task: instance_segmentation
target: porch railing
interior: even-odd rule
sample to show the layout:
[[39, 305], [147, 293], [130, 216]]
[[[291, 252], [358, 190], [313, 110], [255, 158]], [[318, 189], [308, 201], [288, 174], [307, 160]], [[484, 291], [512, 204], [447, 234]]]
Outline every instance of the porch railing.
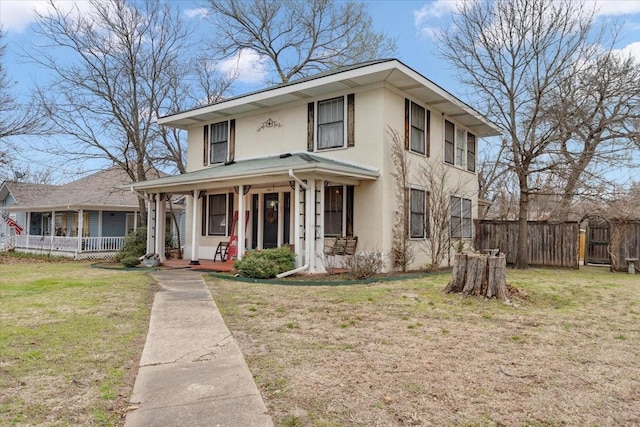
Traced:
[[56, 236], [22, 235], [11, 236], [11, 240], [8, 244], [17, 249], [27, 249], [44, 251], [71, 252], [115, 252], [123, 249], [125, 237], [84, 237], [80, 238], [76, 237]]

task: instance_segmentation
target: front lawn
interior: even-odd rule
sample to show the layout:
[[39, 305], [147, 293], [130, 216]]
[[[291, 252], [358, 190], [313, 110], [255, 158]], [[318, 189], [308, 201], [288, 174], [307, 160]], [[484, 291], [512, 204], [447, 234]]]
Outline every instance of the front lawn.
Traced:
[[118, 426], [124, 423], [124, 413], [133, 384], [148, 325], [153, 286], [145, 274], [136, 272], [93, 269], [86, 263], [9, 258], [3, 256], [0, 265], [0, 391], [0, 426], [44, 425], [49, 426]]
[[588, 267], [578, 271], [538, 269], [507, 272], [507, 282], [518, 290], [511, 307], [499, 301], [442, 293], [450, 274], [439, 274], [403, 281], [341, 286], [301, 286], [235, 282], [212, 277], [207, 279], [220, 311], [242, 349], [276, 425], [283, 426], [341, 426], [472, 425], [476, 426], [640, 425], [640, 276], [610, 272], [605, 269]]

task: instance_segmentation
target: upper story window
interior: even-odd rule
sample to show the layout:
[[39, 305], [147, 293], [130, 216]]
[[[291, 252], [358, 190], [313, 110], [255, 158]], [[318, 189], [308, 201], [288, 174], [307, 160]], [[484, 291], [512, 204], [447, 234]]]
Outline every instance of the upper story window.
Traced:
[[234, 156], [235, 120], [231, 120], [204, 126], [204, 140], [203, 144], [204, 148], [203, 165], [223, 163], [232, 160]]
[[355, 117], [355, 94], [309, 103], [308, 106], [308, 151], [332, 149], [355, 146], [355, 141], [354, 123]]
[[463, 128], [457, 127], [451, 122], [445, 119], [445, 162], [475, 172], [476, 168], [476, 136], [470, 132], [466, 132]]
[[344, 97], [340, 97], [318, 102], [318, 114], [317, 127], [318, 131], [317, 142], [317, 146], [318, 150], [333, 148], [339, 148], [344, 146], [344, 133], [345, 129], [344, 122], [345, 113], [344, 102]]
[[405, 103], [405, 127], [407, 131], [405, 138], [405, 148], [413, 152], [429, 156], [430, 122], [430, 111], [406, 98]]
[[224, 163], [227, 159], [228, 137], [228, 122], [225, 121], [220, 123], [212, 124], [210, 128], [210, 164], [219, 163]]

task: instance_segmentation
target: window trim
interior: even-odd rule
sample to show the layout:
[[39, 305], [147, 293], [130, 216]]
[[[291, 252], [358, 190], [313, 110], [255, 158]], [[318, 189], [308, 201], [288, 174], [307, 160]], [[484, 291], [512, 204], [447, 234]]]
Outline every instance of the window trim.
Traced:
[[[452, 195], [450, 198], [450, 237], [456, 239], [473, 239], [473, 204], [472, 200], [464, 197]], [[459, 201], [460, 208], [459, 212], [455, 212], [457, 215], [454, 216], [454, 204], [453, 203], [454, 199]], [[468, 205], [469, 217], [464, 216], [465, 210], [465, 205]], [[464, 228], [468, 220], [468, 229]], [[458, 218], [458, 220], [454, 222], [454, 218]], [[468, 234], [464, 232], [468, 230]]]
[[[214, 194], [208, 194], [203, 197], [202, 226], [201, 235], [207, 237], [207, 236], [220, 237], [226, 237], [230, 235], [230, 225], [233, 205], [233, 193], [216, 193]], [[210, 212], [211, 200], [216, 197], [220, 197], [224, 195], [224, 210], [225, 224], [223, 232], [211, 232], [211, 214]], [[218, 218], [222, 216], [221, 214], [217, 214]]]
[[[445, 163], [476, 174], [477, 151], [478, 141], [477, 135], [471, 132], [467, 129], [445, 118], [444, 123], [444, 161]], [[452, 140], [447, 139], [448, 134], [447, 130], [448, 124], [453, 128]], [[462, 137], [459, 139], [459, 132], [462, 132]], [[474, 144], [470, 144], [471, 140]], [[474, 145], [472, 150], [471, 145]]]
[[[348, 109], [347, 94], [334, 97], [315, 101], [314, 141], [314, 145], [315, 151], [324, 151], [347, 148], [348, 130], [347, 121], [348, 123]], [[336, 100], [338, 99], [342, 99], [342, 126], [343, 130], [342, 137], [342, 141], [341, 145], [321, 148], [319, 147], [320, 135], [320, 126], [331, 123], [320, 123], [320, 104], [330, 101]], [[330, 122], [334, 124], [338, 122]]]
[[[428, 109], [417, 103], [410, 100], [409, 109], [409, 151], [420, 155], [427, 156], [427, 137], [428, 127], [427, 123], [428, 117]], [[413, 108], [414, 106], [423, 110], [424, 114], [423, 129], [414, 126], [413, 117]], [[422, 133], [421, 144], [423, 151], [418, 151], [413, 148], [413, 133], [412, 131], [414, 128], [420, 130]]]
[[[353, 185], [339, 184], [332, 184], [325, 186], [324, 190], [323, 211], [323, 222], [324, 237], [353, 236], [353, 209], [354, 187]], [[331, 189], [336, 187], [342, 189], [341, 226], [341, 230], [339, 234], [327, 234], [326, 219], [327, 205], [326, 200], [327, 194]]]
[[[426, 239], [430, 237], [430, 229], [429, 224], [430, 220], [429, 211], [429, 193], [426, 189], [415, 187], [409, 187], [408, 192], [409, 192], [408, 221], [408, 233], [410, 239], [415, 240]], [[413, 205], [413, 197], [414, 191], [422, 193], [425, 202], [422, 205], [423, 211], [416, 214], [422, 214], [421, 227], [422, 231], [421, 235], [413, 235], [412, 219], [414, 213], [412, 209]]]
[[[208, 159], [208, 164], [211, 165], [223, 163], [227, 162], [229, 158], [230, 146], [230, 120], [220, 121], [221, 122], [212, 123], [208, 125], [208, 146], [207, 146], [209, 154]], [[214, 134], [213, 129], [214, 126], [224, 125], [222, 124], [226, 125], [226, 139], [224, 140], [214, 142], [213, 139]], [[213, 144], [225, 144], [225, 151], [224, 160], [214, 161], [214, 153]]]

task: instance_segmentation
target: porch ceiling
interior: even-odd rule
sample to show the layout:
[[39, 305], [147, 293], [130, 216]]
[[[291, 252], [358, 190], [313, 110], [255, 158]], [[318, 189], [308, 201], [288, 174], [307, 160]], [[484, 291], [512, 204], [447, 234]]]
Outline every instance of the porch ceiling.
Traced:
[[333, 180], [340, 182], [356, 183], [362, 180], [376, 180], [379, 174], [378, 170], [366, 167], [333, 160], [308, 153], [287, 153], [283, 155], [243, 160], [211, 167], [176, 176], [131, 184], [125, 186], [133, 191], [140, 191], [174, 193], [189, 193], [196, 189], [205, 189], [243, 185], [256, 185], [290, 181], [289, 171], [291, 170], [301, 179], [311, 178]]

